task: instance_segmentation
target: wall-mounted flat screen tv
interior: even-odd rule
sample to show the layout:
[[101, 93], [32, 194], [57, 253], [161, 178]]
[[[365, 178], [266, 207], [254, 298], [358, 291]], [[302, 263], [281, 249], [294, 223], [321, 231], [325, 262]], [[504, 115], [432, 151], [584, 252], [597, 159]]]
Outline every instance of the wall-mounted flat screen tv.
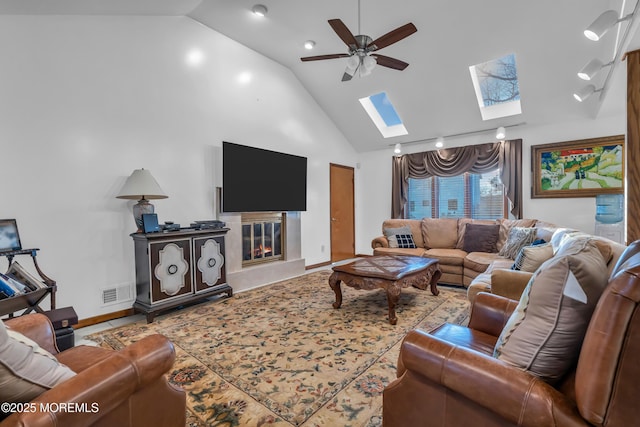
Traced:
[[306, 211], [307, 163], [307, 158], [223, 141], [222, 148], [222, 202], [221, 211], [226, 212], [257, 212], [280, 211]]

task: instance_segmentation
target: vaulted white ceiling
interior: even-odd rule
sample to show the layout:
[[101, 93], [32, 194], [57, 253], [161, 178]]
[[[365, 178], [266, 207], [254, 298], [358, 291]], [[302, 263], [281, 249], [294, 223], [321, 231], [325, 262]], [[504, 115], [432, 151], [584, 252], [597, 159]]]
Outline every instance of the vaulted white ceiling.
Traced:
[[[582, 31], [606, 9], [632, 11], [636, 3], [619, 0], [540, 0], [536, 1], [508, 0], [423, 1], [415, 0], [361, 0], [360, 16], [358, 12], [358, 0], [111, 0], [0, 0], [0, 14], [54, 14], [185, 15], [255, 50], [289, 68], [358, 151], [386, 149], [391, 145], [506, 126], [511, 137], [522, 127], [574, 121], [610, 113], [606, 108], [624, 109], [623, 101], [607, 106], [607, 97], [620, 97], [620, 84], [610, 84], [625, 79], [625, 62], [616, 63], [608, 86], [618, 88], [595, 94], [583, 103], [576, 102], [571, 94], [587, 84], [575, 75], [590, 59], [597, 58], [606, 63], [612, 59], [628, 24], [620, 24], [620, 32], [612, 30], [599, 42], [588, 41]], [[347, 48], [327, 23], [332, 18], [340, 18], [354, 34], [365, 34], [375, 38], [411, 21], [419, 31], [405, 39], [384, 49], [380, 53], [410, 63], [403, 72], [377, 66], [371, 75], [346, 82], [340, 81], [346, 65], [346, 58], [302, 63], [299, 57], [347, 52]], [[515, 54], [521, 93], [522, 114], [505, 118], [482, 121], [469, 72], [469, 66], [510, 54]], [[404, 122], [409, 134], [384, 140], [357, 100], [384, 90]], [[266, 17], [259, 19], [250, 12], [255, 3], [262, 3], [269, 9]], [[604, 69], [593, 83], [599, 88], [604, 83], [608, 70]], [[622, 50], [632, 50], [640, 46], [632, 36]], [[316, 45], [313, 51], [304, 50], [303, 42], [314, 39]], [[629, 29], [634, 36], [636, 24]]]

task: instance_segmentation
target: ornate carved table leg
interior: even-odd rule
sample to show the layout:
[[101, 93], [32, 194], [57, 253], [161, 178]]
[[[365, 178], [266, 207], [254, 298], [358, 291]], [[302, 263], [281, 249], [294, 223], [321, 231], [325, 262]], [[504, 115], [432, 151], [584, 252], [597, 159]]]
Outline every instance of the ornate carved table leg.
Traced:
[[430, 287], [431, 293], [435, 296], [439, 295], [439, 291], [437, 288], [437, 284], [442, 274], [442, 273], [438, 266], [437, 268], [434, 272], [431, 278]]
[[334, 271], [329, 278], [329, 284], [331, 288], [334, 292], [337, 300], [333, 303], [333, 307], [336, 309], [340, 308], [342, 301], [341, 282], [336, 273]]
[[392, 325], [396, 325], [397, 321], [395, 307], [399, 299], [401, 291], [401, 285], [398, 284], [398, 282], [391, 282], [386, 288], [387, 297], [388, 303], [388, 311], [389, 323]]

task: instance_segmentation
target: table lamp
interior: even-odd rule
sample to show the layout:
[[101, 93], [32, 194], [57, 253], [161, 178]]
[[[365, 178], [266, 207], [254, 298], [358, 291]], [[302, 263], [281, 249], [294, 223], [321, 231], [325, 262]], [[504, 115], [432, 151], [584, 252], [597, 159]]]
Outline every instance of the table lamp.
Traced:
[[122, 199], [138, 200], [138, 203], [133, 206], [133, 213], [135, 222], [139, 232], [143, 231], [142, 215], [146, 213], [154, 213], [154, 206], [148, 201], [152, 199], [161, 199], [169, 197], [162, 190], [157, 182], [151, 174], [149, 170], [141, 169], [136, 169], [127, 179], [119, 194], [115, 197]]

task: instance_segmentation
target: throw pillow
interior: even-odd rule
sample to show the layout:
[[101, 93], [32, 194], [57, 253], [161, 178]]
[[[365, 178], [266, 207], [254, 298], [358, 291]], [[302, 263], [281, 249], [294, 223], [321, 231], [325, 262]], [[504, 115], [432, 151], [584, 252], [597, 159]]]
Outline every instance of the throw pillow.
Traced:
[[535, 228], [523, 227], [512, 227], [509, 231], [507, 240], [500, 251], [498, 255], [514, 260], [522, 248], [532, 243], [536, 238], [537, 231]]
[[[384, 234], [387, 238], [390, 248], [397, 248], [401, 247], [397, 236], [403, 236], [404, 242], [406, 242], [406, 236], [411, 236], [411, 241], [413, 244], [413, 239], [411, 230], [409, 226], [403, 226], [405, 227], [390, 228], [386, 228], [383, 230]], [[411, 247], [416, 248], [415, 244]]]
[[416, 244], [414, 242], [412, 234], [398, 234], [394, 236], [397, 243], [397, 247], [400, 248], [416, 248]]
[[29, 402], [42, 393], [60, 383], [74, 376], [74, 372], [66, 366], [58, 362], [56, 358], [33, 341], [18, 332], [8, 329], [0, 320], [0, 402]]
[[500, 224], [491, 225], [473, 224], [471, 223], [466, 225], [463, 244], [463, 250], [468, 253], [473, 252], [479, 252], [498, 253], [496, 245], [497, 245], [500, 229]]
[[552, 245], [541, 240], [542, 244], [535, 244], [535, 242], [528, 246], [522, 248], [518, 254], [512, 267], [513, 270], [517, 270], [529, 272], [535, 272], [544, 262], [553, 257], [553, 249]]
[[503, 361], [538, 376], [546, 381], [553, 382], [563, 377], [576, 362], [591, 316], [599, 298], [607, 283], [608, 277], [606, 266], [600, 252], [593, 243], [587, 240], [576, 240], [566, 245], [552, 258], [544, 263], [533, 275], [523, 293], [518, 305], [505, 326], [495, 346], [494, 356]]

